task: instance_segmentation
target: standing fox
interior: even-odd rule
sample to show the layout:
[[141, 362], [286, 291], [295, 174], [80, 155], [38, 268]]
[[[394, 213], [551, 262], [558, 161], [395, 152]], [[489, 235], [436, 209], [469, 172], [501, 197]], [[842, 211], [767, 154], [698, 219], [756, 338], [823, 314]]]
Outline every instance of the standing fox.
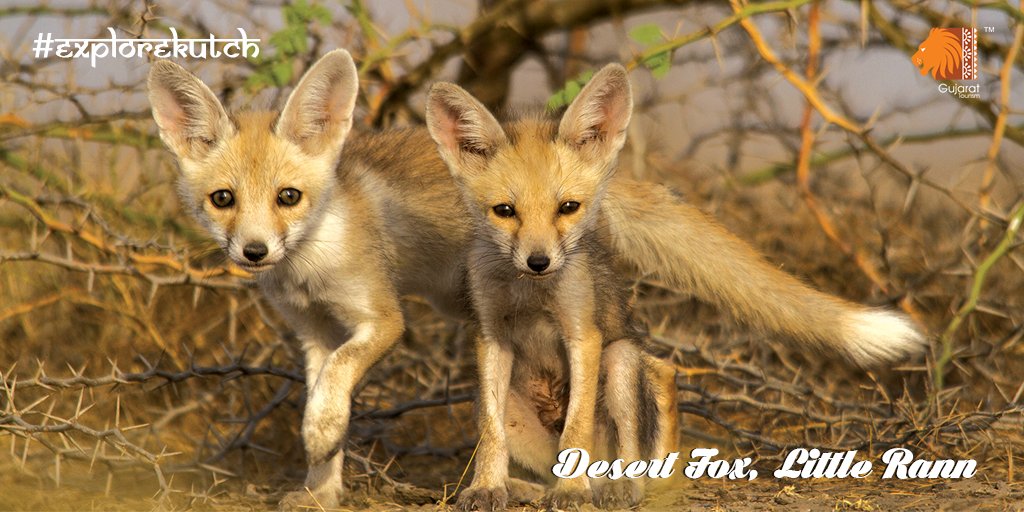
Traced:
[[[297, 333], [305, 353], [307, 401], [301, 428], [309, 467], [304, 490], [287, 495], [281, 507], [337, 506], [343, 493], [342, 464], [353, 389], [364, 375], [400, 338], [405, 326], [399, 299], [404, 294], [422, 295], [440, 312], [455, 318], [471, 318], [466, 268], [474, 217], [459, 199], [461, 195], [425, 129], [419, 128], [350, 136], [359, 78], [349, 53], [338, 49], [323, 56], [301, 79], [280, 112], [227, 112], [207, 85], [181, 67], [166, 60], [154, 63], [149, 74], [149, 97], [161, 138], [177, 158], [180, 167], [178, 192], [184, 207], [210, 234], [233, 262], [253, 273], [264, 294]], [[759, 328], [817, 346], [837, 350], [859, 364], [869, 364], [895, 359], [915, 350], [922, 337], [899, 315], [858, 306], [816, 291], [763, 261], [750, 247], [662, 187], [613, 177], [609, 180], [596, 225], [607, 227], [606, 243], [612, 257], [691, 292]], [[579, 141], [551, 140], [559, 146], [577, 144], [585, 152], [613, 134], [583, 130]], [[469, 116], [458, 120], [458, 128], [484, 124]], [[464, 141], [467, 155], [479, 148], [472, 139]]]
[[[625, 69], [611, 64], [595, 75], [557, 124], [545, 119], [527, 119], [501, 126], [480, 102], [454, 84], [434, 84], [427, 99], [427, 126], [460, 189], [476, 226], [468, 263], [470, 289], [480, 326], [476, 342], [480, 381], [478, 418], [480, 435], [473, 482], [459, 497], [458, 506], [465, 510], [494, 510], [506, 507], [509, 456], [539, 475], [549, 477], [558, 451], [576, 447], [592, 452], [614, 445], [613, 455], [598, 458], [633, 460], [660, 458], [675, 448], [676, 417], [674, 368], [640, 348], [641, 333], [633, 326], [629, 311], [628, 284], [611, 269], [612, 257], [602, 245], [597, 225], [618, 152], [623, 145], [633, 102]], [[603, 506], [630, 507], [640, 503], [643, 489], [639, 480], [594, 481], [593, 493], [586, 477], [559, 480], [544, 501], [554, 510], [593, 501]]]
[[310, 506], [336, 507], [343, 493], [342, 470], [352, 391], [371, 366], [396, 344], [404, 329], [400, 295], [412, 293], [427, 297], [437, 310], [459, 318], [466, 317], [464, 264], [469, 226], [461, 206], [450, 199], [458, 193], [425, 130], [399, 130], [348, 138], [358, 90], [358, 73], [348, 52], [338, 49], [323, 56], [302, 78], [280, 112], [227, 113], [211, 90], [192, 74], [167, 60], [155, 62], [148, 76], [149, 96], [161, 138], [177, 157], [180, 169], [178, 190], [184, 209], [197, 219], [235, 264], [253, 273], [262, 292], [295, 331], [304, 349], [307, 399], [301, 430], [309, 466], [304, 489], [286, 495], [281, 508], [301, 510]]

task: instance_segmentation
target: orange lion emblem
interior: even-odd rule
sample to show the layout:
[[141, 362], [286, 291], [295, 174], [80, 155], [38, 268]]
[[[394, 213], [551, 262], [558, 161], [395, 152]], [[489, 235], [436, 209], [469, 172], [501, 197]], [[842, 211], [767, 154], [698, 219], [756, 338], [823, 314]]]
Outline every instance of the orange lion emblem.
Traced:
[[[918, 50], [912, 57], [913, 64], [920, 69], [920, 74], [925, 75], [930, 71], [933, 78], [940, 80], [971, 80], [976, 79], [976, 43], [974, 39], [973, 29], [953, 28], [932, 28], [926, 40], [919, 45]], [[965, 46], [971, 51], [965, 54]]]

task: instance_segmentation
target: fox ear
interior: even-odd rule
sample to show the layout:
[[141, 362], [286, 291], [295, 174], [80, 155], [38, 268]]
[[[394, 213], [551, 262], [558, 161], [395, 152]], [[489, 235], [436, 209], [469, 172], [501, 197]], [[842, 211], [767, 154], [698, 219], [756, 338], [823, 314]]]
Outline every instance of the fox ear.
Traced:
[[559, 138], [584, 153], [599, 160], [611, 162], [624, 145], [632, 110], [632, 95], [626, 69], [618, 64], [609, 64], [596, 73], [566, 110], [559, 125], [558, 134]]
[[452, 173], [458, 173], [466, 168], [481, 165], [488, 158], [492, 156], [499, 146], [507, 140], [506, 136], [499, 123], [483, 104], [462, 88], [454, 84], [441, 82], [433, 85], [429, 92], [426, 107], [426, 121], [429, 132], [438, 146], [441, 155], [448, 165]]
[[308, 70], [289, 97], [275, 128], [275, 133], [298, 145], [306, 154], [319, 155], [330, 152], [332, 157], [337, 155], [351, 128], [353, 120], [353, 113], [358, 92], [358, 73], [350, 54], [342, 49], [336, 49], [323, 56]]
[[155, 120], [159, 128], [160, 137], [179, 158], [199, 159], [203, 157], [220, 141], [234, 133], [234, 127], [217, 97], [201, 80], [177, 64], [163, 60], [153, 63], [148, 76], [149, 98]]

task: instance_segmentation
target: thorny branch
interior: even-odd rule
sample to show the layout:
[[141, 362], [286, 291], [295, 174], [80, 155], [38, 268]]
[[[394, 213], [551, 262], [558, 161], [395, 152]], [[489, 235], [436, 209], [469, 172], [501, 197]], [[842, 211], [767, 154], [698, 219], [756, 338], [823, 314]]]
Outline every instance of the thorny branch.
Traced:
[[[384, 32], [368, 2], [353, 3], [351, 15], [312, 32], [308, 64], [337, 37], [359, 57], [366, 89], [366, 125], [389, 125], [397, 111], [418, 118], [415, 96], [460, 58], [468, 86], [508, 92], [510, 73], [531, 56], [539, 57], [556, 90], [568, 72], [622, 58], [640, 83], [647, 59], [669, 51], [677, 70], [702, 62], [719, 64], [700, 84], [727, 92], [736, 121], [716, 131], [689, 134], [688, 158], [717, 143], [728, 146], [728, 164], [713, 176], [687, 174], [675, 157], [638, 143], [639, 161], [689, 190], [709, 209], [757, 222], [767, 216], [779, 230], [743, 228], [740, 234], [771, 249], [815, 251], [814, 238], [791, 233], [822, 232], [853, 264], [813, 253], [795, 272], [868, 295], [877, 290], [940, 333], [933, 362], [914, 360], [887, 375], [846, 370], [720, 325], [716, 316], [647, 281], [637, 310], [652, 326], [654, 349], [676, 364], [683, 434], [770, 460], [794, 446], [869, 450], [900, 444], [945, 457], [966, 455], [1011, 474], [1014, 461], [1024, 456], [1019, 355], [1024, 329], [1019, 291], [1024, 284], [1020, 234], [1024, 205], [1007, 150], [1024, 145], [1020, 112], [1013, 109], [1013, 75], [1024, 67], [1022, 16], [1010, 3], [957, 3], [1004, 14], [1013, 37], [1003, 40], [979, 33], [979, 47], [998, 62], [998, 96], [981, 100], [942, 99], [889, 109], [859, 120], [827, 79], [830, 51], [855, 46], [916, 51], [907, 27], [965, 21], [914, 2], [857, 2], [859, 19], [837, 17], [830, 2], [795, 0], [720, 5], [713, 2], [638, 0], [558, 3], [502, 0], [464, 27], [446, 24], [410, 4], [410, 28], [391, 36]], [[299, 430], [305, 378], [294, 337], [250, 289], [247, 273], [231, 265], [179, 214], [153, 198], [171, 197], [172, 168], [144, 108], [126, 106], [143, 93], [142, 84], [49, 83], [45, 71], [63, 64], [58, 60], [5, 59], [16, 52], [6, 47], [2, 72], [12, 90], [31, 95], [27, 108], [0, 112], [0, 361], [0, 442], [10, 441], [10, 463], [21, 471], [60, 482], [82, 462], [114, 471], [143, 467], [165, 497], [178, 494], [187, 475], [202, 475], [204, 489], [285, 465], [302, 471]], [[469, 404], [473, 399], [471, 358], [453, 328], [411, 300], [407, 340], [365, 382], [353, 408], [353, 433], [345, 450], [355, 482], [418, 503], [436, 502], [440, 491], [406, 485], [404, 463], [426, 456], [435, 464], [465, 463], [475, 444]], [[202, 16], [167, 5], [109, 7], [94, 2], [82, 8], [7, 8], [0, 16], [45, 15], [71, 20], [87, 15], [134, 33], [173, 26], [197, 34], [217, 31]], [[979, 184], [968, 195], [898, 152], [903, 146], [985, 139]], [[587, 50], [592, 25], [607, 21], [622, 34], [631, 15], [662, 9], [683, 16], [663, 42], [615, 56]], [[895, 221], [871, 199], [846, 198], [844, 163], [853, 165], [870, 188], [871, 165], [899, 178], [904, 207]], [[940, 104], [953, 103], [980, 117], [977, 126], [935, 126], [910, 134], [880, 130], [886, 122]], [[793, 157], [743, 174], [736, 163], [768, 138]], [[800, 93], [802, 114], [794, 125], [761, 85], [779, 79]], [[244, 62], [213, 86], [226, 100], [250, 97], [243, 75], [257, 64]], [[658, 108], [684, 105], [699, 89], [671, 95], [656, 91], [637, 104], [637, 119]], [[808, 206], [780, 213], [754, 200], [768, 183], [787, 201]], [[127, 100], [122, 109], [101, 110], [96, 99], [112, 92]], [[67, 362], [69, 373], [60, 376], [25, 361]], [[920, 206], [924, 190], [939, 197], [937, 214]], [[67, 108], [60, 118], [38, 114], [54, 104]], [[227, 13], [250, 15], [227, 2], [215, 4]], [[131, 356], [131, 372], [113, 361]], [[996, 194], [1003, 183], [1019, 197]], [[276, 2], [261, 2], [256, 8], [280, 9]], [[877, 248], [862, 231], [881, 238]], [[571, 30], [566, 49], [558, 41]]]

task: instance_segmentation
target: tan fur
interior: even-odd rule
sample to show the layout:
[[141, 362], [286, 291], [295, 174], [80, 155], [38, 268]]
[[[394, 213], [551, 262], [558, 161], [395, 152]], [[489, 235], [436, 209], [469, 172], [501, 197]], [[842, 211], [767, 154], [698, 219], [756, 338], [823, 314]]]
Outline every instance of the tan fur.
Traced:
[[[345, 51], [327, 53], [301, 80], [282, 113], [247, 112], [229, 116], [204, 84], [185, 70], [169, 62], [156, 62], [149, 76], [150, 97], [161, 136], [180, 162], [179, 191], [185, 209], [205, 227], [235, 263], [253, 272], [262, 291], [300, 337], [306, 357], [307, 401], [302, 428], [309, 466], [304, 489], [287, 495], [281, 508], [299, 509], [316, 504], [336, 508], [343, 492], [342, 465], [352, 390], [369, 368], [397, 342], [405, 328], [398, 297], [409, 292], [425, 296], [441, 311], [460, 317], [468, 315], [464, 291], [464, 253], [469, 227], [460, 205], [450, 200], [458, 194], [424, 129], [347, 137], [357, 88], [355, 67]], [[295, 205], [282, 205], [277, 198], [285, 188], [301, 191], [301, 198]], [[229, 207], [215, 207], [211, 193], [228, 190], [235, 200]], [[254, 262], [245, 253], [245, 246], [255, 243], [266, 246], [266, 255]]]
[[897, 359], [920, 350], [924, 340], [908, 320], [893, 312], [869, 309], [817, 291], [765, 261], [761, 255], [699, 210], [680, 201], [666, 188], [656, 185], [617, 181], [612, 183], [605, 206], [611, 240], [616, 253], [643, 273], [660, 277], [675, 286], [732, 313], [735, 317], [756, 327], [820, 349], [838, 351], [854, 362], [867, 366]]
[[[398, 341], [404, 326], [399, 297], [404, 294], [423, 295], [441, 312], [460, 319], [471, 316], [466, 265], [473, 225], [462, 197], [425, 129], [349, 135], [358, 83], [350, 56], [341, 50], [328, 53], [304, 75], [281, 113], [227, 113], [213, 93], [194, 76], [172, 62], [154, 62], [149, 76], [150, 100], [161, 137], [176, 156], [180, 167], [179, 194], [185, 211], [196, 219], [234, 262], [254, 272], [260, 288], [297, 333], [305, 349], [308, 401], [303, 420], [303, 438], [310, 464], [305, 489], [288, 496], [284, 508], [313, 505], [310, 492], [322, 507], [336, 507], [343, 492], [341, 467], [352, 389], [368, 368]], [[658, 186], [612, 178], [595, 224], [609, 230], [614, 257], [689, 288], [699, 296], [736, 313], [741, 320], [823, 346], [836, 347], [860, 361], [888, 360], [910, 351], [908, 343], [885, 345], [898, 334], [916, 341], [916, 332], [895, 315], [867, 310], [814, 292], [761, 261], [755, 252]], [[582, 165], [603, 158], [607, 173], [624, 139], [626, 104], [609, 103], [617, 121], [599, 127], [580, 122], [565, 128], [564, 151], [577, 151]], [[492, 136], [473, 141], [463, 158], [469, 166], [494, 150]], [[221, 187], [236, 193], [233, 211], [212, 209], [210, 196]], [[541, 123], [510, 130], [513, 135], [556, 136], [554, 125]], [[302, 201], [286, 209], [274, 200], [285, 186], [302, 190]], [[247, 259], [243, 247], [249, 242], [265, 242], [269, 253], [257, 265]], [[540, 245], [572, 230], [564, 226], [533, 234]], [[828, 320], [829, 329], [798, 317], [801, 306], [817, 321]], [[471, 129], [481, 119], [457, 118], [458, 129]], [[602, 99], [610, 90], [591, 88], [589, 94]], [[569, 185], [582, 179], [566, 167]], [[507, 356], [500, 352], [490, 357], [501, 366]], [[524, 438], [546, 433], [526, 428]], [[616, 315], [597, 315], [599, 324]], [[579, 214], [591, 215], [584, 204]]]
[[[628, 311], [627, 283], [613, 274], [597, 234], [601, 205], [616, 153], [622, 146], [631, 103], [625, 69], [611, 65], [598, 73], [572, 104], [557, 127], [546, 119], [525, 119], [502, 127], [471, 95], [450, 84], [436, 84], [428, 98], [427, 123], [476, 223], [469, 258], [470, 287], [480, 326], [477, 349], [480, 379], [479, 422], [481, 437], [472, 484], [459, 497], [458, 506], [465, 510], [492, 510], [506, 507], [509, 456], [541, 475], [551, 468], [558, 450], [576, 448], [627, 460], [643, 459], [652, 448], [668, 448], [675, 428], [674, 383], [659, 377], [657, 364], [641, 348]], [[610, 506], [635, 506], [643, 495], [638, 481], [598, 482], [593, 489], [587, 477], [557, 480], [544, 501], [556, 509], [593, 501]], [[552, 412], [562, 413], [566, 395], [560, 430]], [[560, 390], [563, 398], [551, 397], [551, 390]]]
[[[624, 69], [610, 65], [596, 75], [567, 110], [556, 131], [549, 121], [529, 119], [501, 126], [477, 100], [453, 84], [436, 84], [428, 97], [427, 124], [477, 223], [469, 267], [471, 287], [482, 330], [478, 343], [481, 385], [481, 447], [476, 460], [477, 476], [459, 501], [463, 509], [504, 507], [509, 442], [501, 438], [509, 385], [516, 400], [529, 393], [537, 376], [569, 377], [569, 403], [558, 447], [594, 448], [596, 383], [583, 375], [592, 375], [598, 360], [621, 376], [603, 385], [609, 419], [619, 430], [618, 456], [637, 458], [642, 455], [635, 441], [645, 433], [622, 418], [634, 418], [642, 401], [628, 400], [629, 390], [651, 381], [653, 398], [662, 435], [657, 448], [674, 447], [674, 438], [665, 432], [675, 429], [674, 383], [663, 366], [628, 351], [616, 340], [629, 334], [615, 320], [629, 314], [611, 305], [618, 299], [608, 290], [615, 287], [601, 241], [608, 238], [615, 255], [645, 273], [654, 274], [727, 310], [755, 326], [819, 348], [837, 350], [859, 364], [869, 365], [898, 358], [920, 349], [923, 338], [903, 316], [888, 311], [868, 309], [814, 290], [768, 264], [750, 247], [660, 186], [611, 179], [615, 158], [624, 141], [631, 103]], [[588, 501], [579, 482], [559, 480], [548, 501], [557, 506]], [[610, 500], [633, 504], [639, 495], [633, 486], [616, 481]], [[551, 259], [547, 270], [535, 269], [528, 260], [539, 253]], [[557, 212], [565, 200], [580, 204], [570, 216]], [[514, 354], [530, 354], [510, 372]], [[527, 421], [519, 423], [549, 425], [551, 420]], [[523, 465], [537, 468], [538, 462], [526, 460]], [[508, 429], [509, 434], [522, 435], [521, 429]]]

